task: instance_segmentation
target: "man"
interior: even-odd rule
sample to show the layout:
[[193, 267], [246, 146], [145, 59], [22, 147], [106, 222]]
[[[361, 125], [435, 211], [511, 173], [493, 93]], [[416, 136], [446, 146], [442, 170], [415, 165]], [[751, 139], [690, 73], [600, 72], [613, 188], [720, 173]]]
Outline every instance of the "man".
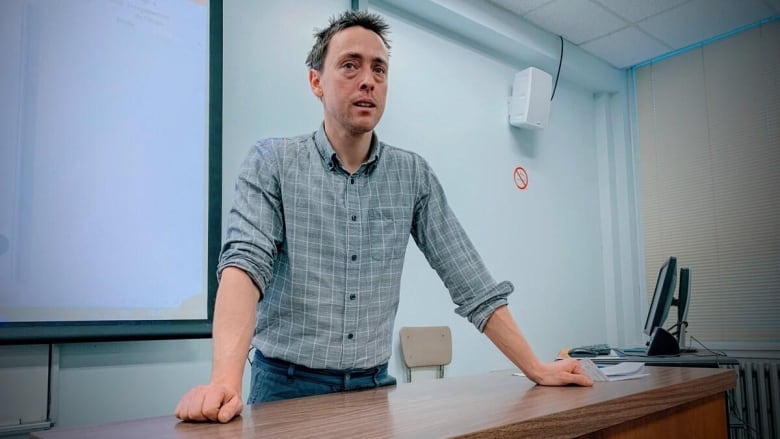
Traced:
[[460, 315], [468, 319], [531, 379], [542, 385], [593, 384], [574, 359], [542, 364], [535, 356], [507, 309], [507, 296], [514, 290], [509, 282], [496, 283], [450, 209], [436, 177], [421, 156], [381, 143], [373, 130], [384, 112], [389, 63], [388, 27], [379, 16], [362, 11], [349, 11], [331, 20], [329, 27], [315, 34], [316, 42], [308, 58], [310, 88], [323, 104], [324, 122], [316, 133], [288, 139], [267, 139], [256, 144], [241, 169], [218, 270], [221, 275], [215, 310], [212, 382], [189, 391], [176, 407], [176, 416], [183, 420], [227, 422], [240, 413], [244, 361], [250, 342], [255, 347], [249, 403], [395, 384], [395, 379], [387, 374], [403, 259], [410, 234], [447, 287]]

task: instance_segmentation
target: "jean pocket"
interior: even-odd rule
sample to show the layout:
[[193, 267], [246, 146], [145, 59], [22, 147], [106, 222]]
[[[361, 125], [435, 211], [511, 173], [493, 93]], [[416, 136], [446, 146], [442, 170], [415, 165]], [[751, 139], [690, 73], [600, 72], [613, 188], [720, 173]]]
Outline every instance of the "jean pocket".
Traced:
[[246, 401], [248, 405], [251, 405], [265, 400], [265, 396], [262, 391], [268, 387], [265, 381], [266, 370], [262, 368], [257, 368], [253, 367], [251, 380], [250, 391]]

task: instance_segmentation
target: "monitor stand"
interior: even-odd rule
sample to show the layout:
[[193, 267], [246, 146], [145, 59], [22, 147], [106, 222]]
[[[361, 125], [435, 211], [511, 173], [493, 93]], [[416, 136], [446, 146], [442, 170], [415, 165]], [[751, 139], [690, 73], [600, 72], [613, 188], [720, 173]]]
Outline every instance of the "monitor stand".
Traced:
[[658, 327], [654, 329], [649, 342], [649, 346], [647, 350], [647, 356], [674, 355], [678, 355], [680, 352], [678, 341], [673, 335], [661, 327]]
[[687, 330], [688, 322], [686, 321], [678, 320], [677, 329], [672, 335], [676, 337], [678, 341], [678, 345], [680, 353], [694, 353], [699, 351], [695, 348], [688, 346], [688, 341]]

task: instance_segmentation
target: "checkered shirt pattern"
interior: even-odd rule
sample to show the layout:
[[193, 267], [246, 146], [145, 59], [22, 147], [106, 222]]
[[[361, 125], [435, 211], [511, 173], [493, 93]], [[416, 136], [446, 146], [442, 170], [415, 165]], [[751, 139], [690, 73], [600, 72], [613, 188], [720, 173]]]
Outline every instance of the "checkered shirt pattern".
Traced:
[[373, 137], [368, 160], [351, 175], [343, 169], [322, 127], [311, 135], [261, 140], [252, 149], [241, 167], [217, 273], [229, 265], [245, 270], [262, 293], [253, 345], [267, 357], [276, 358], [312, 368], [342, 369], [369, 368], [387, 362], [391, 354], [393, 327], [399, 300], [401, 275], [410, 234], [449, 291], [457, 313], [472, 322], [480, 331], [494, 310], [507, 303], [507, 296], [514, 290], [510, 282], [496, 283], [447, 203], [442, 187], [427, 163], [419, 155], [386, 144]]

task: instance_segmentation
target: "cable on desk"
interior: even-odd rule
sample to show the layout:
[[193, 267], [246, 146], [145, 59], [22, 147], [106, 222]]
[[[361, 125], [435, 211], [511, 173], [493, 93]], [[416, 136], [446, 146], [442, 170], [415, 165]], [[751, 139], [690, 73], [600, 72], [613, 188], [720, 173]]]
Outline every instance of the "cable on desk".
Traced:
[[[700, 345], [706, 350], [712, 354], [715, 355], [716, 365], [720, 368], [720, 364], [718, 360], [719, 357], [728, 357], [728, 356], [725, 352], [719, 351], [715, 351], [711, 349], [704, 344], [694, 336], [690, 335], [690, 338], [695, 341]], [[695, 354], [696, 356], [703, 357], [709, 357], [709, 355], [701, 355]]]

